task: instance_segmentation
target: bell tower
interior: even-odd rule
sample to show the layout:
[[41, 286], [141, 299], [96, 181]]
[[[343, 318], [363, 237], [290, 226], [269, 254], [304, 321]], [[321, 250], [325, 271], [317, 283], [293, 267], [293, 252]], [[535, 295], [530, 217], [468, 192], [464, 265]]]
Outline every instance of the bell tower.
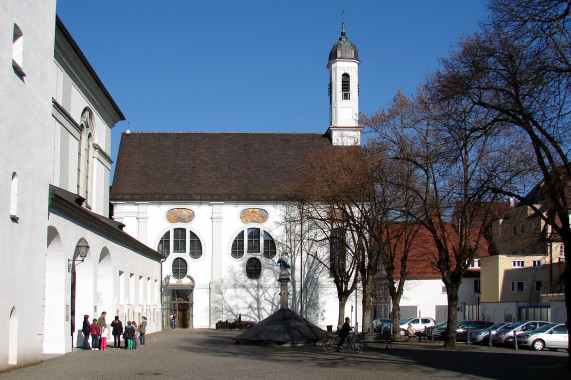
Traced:
[[329, 126], [327, 132], [333, 145], [348, 146], [354, 145], [359, 146], [361, 133], [363, 128], [358, 125], [358, 116], [359, 112], [358, 103], [359, 92], [358, 71], [359, 64], [357, 47], [347, 39], [346, 34], [344, 20], [342, 26], [341, 35], [338, 42], [334, 44], [330, 52], [327, 67], [329, 71], [330, 82], [329, 85], [330, 113]]

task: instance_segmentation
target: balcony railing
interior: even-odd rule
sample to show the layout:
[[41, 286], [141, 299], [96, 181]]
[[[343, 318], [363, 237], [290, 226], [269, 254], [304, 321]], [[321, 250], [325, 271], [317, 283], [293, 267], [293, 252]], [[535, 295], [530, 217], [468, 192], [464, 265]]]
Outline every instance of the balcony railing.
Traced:
[[541, 294], [542, 296], [553, 295], [560, 295], [564, 294], [564, 287], [565, 286], [562, 285], [558, 286], [553, 286], [551, 287], [547, 286], [543, 286], [541, 290]]

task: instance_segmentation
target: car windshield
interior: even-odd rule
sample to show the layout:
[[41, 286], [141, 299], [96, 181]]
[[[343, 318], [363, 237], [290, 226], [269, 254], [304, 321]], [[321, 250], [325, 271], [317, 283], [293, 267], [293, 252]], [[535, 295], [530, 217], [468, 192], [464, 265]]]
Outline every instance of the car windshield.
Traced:
[[555, 324], [546, 324], [532, 331], [535, 333], [537, 332], [538, 333], [545, 332], [549, 330], [555, 326], [557, 325]]
[[505, 326], [500, 329], [501, 330], [510, 330], [515, 329], [521, 326], [526, 323], [528, 322], [526, 321], [519, 321]]
[[407, 319], [404, 319], [399, 321], [399, 325], [407, 324], [408, 323], [414, 319], [415, 318], [411, 318]]
[[493, 330], [491, 331], [497, 330], [505, 326], [507, 327], [508, 326], [504, 323], [499, 323], [497, 324], [496, 324], [488, 328], [489, 329]]
[[441, 322], [434, 326], [434, 328], [439, 328], [448, 326], [447, 325], [447, 321], [443, 321], [445, 322]]

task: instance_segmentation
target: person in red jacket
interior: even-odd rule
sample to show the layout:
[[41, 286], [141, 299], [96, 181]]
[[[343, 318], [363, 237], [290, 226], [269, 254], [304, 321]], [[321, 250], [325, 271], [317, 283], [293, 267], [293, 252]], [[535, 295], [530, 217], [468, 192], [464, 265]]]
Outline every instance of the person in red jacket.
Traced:
[[93, 322], [90, 327], [90, 331], [92, 339], [92, 349], [97, 350], [98, 350], [99, 344], [99, 339], [100, 331], [99, 327], [97, 323], [97, 318], [93, 319]]

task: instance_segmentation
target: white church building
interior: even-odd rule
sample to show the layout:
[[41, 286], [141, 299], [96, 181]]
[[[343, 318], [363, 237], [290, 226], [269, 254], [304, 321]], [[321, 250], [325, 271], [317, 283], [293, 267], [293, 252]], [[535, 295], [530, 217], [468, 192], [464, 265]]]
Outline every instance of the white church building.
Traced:
[[0, 1], [0, 144], [3, 155], [0, 165], [0, 198], [5, 206], [0, 209], [0, 258], [3, 264], [0, 270], [0, 370], [39, 362], [47, 353], [66, 353], [82, 343], [81, 326], [84, 314], [94, 319], [106, 310], [108, 324], [116, 314], [125, 322], [148, 316], [148, 333], [160, 329], [160, 305], [161, 255], [123, 231], [122, 225], [109, 218], [110, 150], [111, 128], [125, 117], [56, 13], [55, 0], [35, 1]]
[[343, 27], [340, 37], [331, 50], [327, 67], [330, 74], [330, 124], [325, 133], [122, 133], [111, 195], [114, 219], [126, 225], [125, 231], [165, 255], [162, 270], [164, 319], [175, 312], [180, 327], [213, 328], [218, 321], [238, 319], [260, 321], [279, 308], [278, 257], [288, 251], [292, 274], [290, 308], [320, 326], [337, 325], [338, 301], [333, 281], [325, 267], [312, 258], [316, 255], [326, 257], [329, 251], [329, 244], [323, 236], [312, 238], [308, 235], [316, 232], [307, 221], [299, 221], [298, 205], [292, 200], [291, 191], [300, 177], [300, 168], [309, 154], [348, 145], [360, 146], [362, 129], [358, 124], [358, 54], [356, 46], [348, 41]]

